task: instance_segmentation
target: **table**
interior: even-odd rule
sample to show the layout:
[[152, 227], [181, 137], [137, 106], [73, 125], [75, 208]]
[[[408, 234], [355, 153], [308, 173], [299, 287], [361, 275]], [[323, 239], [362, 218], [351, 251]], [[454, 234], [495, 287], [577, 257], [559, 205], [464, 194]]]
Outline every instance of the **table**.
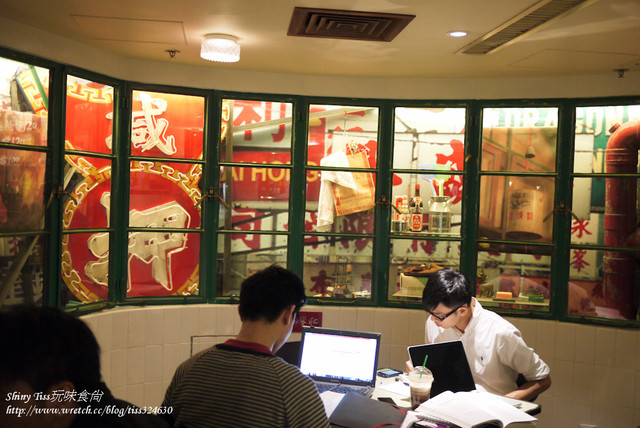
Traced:
[[[391, 398], [397, 406], [405, 408], [410, 408], [411, 404], [409, 394], [409, 386], [403, 383], [400, 377], [386, 378], [377, 375], [376, 383], [376, 387], [371, 397], [372, 399], [387, 398]], [[536, 403], [499, 396], [502, 399], [529, 414], [535, 416], [541, 412], [541, 406]]]

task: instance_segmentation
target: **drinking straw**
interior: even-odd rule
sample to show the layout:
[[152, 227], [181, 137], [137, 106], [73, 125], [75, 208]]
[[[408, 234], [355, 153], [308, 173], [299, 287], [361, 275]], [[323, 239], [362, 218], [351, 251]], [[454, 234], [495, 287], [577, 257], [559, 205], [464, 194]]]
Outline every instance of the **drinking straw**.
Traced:
[[424, 372], [424, 368], [425, 368], [428, 356], [428, 354], [427, 354], [424, 359], [421, 372], [420, 377], [421, 378]]

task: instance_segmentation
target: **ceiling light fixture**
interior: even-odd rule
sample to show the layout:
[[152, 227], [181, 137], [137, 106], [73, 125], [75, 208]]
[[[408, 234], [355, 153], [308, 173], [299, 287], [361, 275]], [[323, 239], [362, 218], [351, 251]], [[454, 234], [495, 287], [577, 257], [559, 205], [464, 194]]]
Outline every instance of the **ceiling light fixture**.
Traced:
[[202, 42], [201, 47], [201, 58], [211, 61], [231, 63], [239, 61], [240, 55], [240, 46], [237, 42], [238, 38], [234, 36], [226, 34], [208, 34]]
[[452, 32], [448, 32], [447, 34], [452, 37], [464, 37], [468, 35], [469, 33], [466, 31], [450, 31]]

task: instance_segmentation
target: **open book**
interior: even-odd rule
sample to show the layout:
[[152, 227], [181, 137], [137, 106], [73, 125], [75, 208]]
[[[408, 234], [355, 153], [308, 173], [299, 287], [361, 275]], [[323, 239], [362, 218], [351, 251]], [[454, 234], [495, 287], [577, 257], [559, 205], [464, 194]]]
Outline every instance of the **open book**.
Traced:
[[504, 401], [499, 397], [487, 392], [477, 390], [466, 392], [456, 392], [446, 391], [423, 403], [413, 412], [409, 412], [402, 426], [411, 427], [414, 421], [423, 420], [437, 422], [441, 425], [464, 428], [474, 428], [489, 423], [502, 427], [514, 426], [511, 424], [530, 422], [538, 419], [518, 409]]

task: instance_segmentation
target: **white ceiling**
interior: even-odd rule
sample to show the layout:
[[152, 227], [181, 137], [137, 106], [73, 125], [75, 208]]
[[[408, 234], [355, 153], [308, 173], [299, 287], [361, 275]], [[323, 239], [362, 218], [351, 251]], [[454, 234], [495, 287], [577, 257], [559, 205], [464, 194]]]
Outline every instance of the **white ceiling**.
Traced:
[[[233, 69], [283, 73], [372, 77], [443, 78], [513, 77], [613, 73], [616, 68], [640, 72], [640, 0], [595, 0], [551, 22], [511, 44], [486, 55], [469, 55], [456, 52], [540, 1], [536, 0], [183, 0], [30, 0], [26, 1], [0, 0], [0, 16], [125, 57]], [[415, 19], [391, 42], [354, 41], [286, 36], [294, 7], [326, 8], [416, 15]], [[207, 33], [227, 33], [237, 36], [242, 48], [240, 62], [233, 64], [210, 63], [199, 57], [200, 44]], [[446, 33], [452, 30], [467, 30], [471, 35], [461, 39], [450, 38]], [[168, 48], [179, 51], [173, 60], [169, 57]]]

